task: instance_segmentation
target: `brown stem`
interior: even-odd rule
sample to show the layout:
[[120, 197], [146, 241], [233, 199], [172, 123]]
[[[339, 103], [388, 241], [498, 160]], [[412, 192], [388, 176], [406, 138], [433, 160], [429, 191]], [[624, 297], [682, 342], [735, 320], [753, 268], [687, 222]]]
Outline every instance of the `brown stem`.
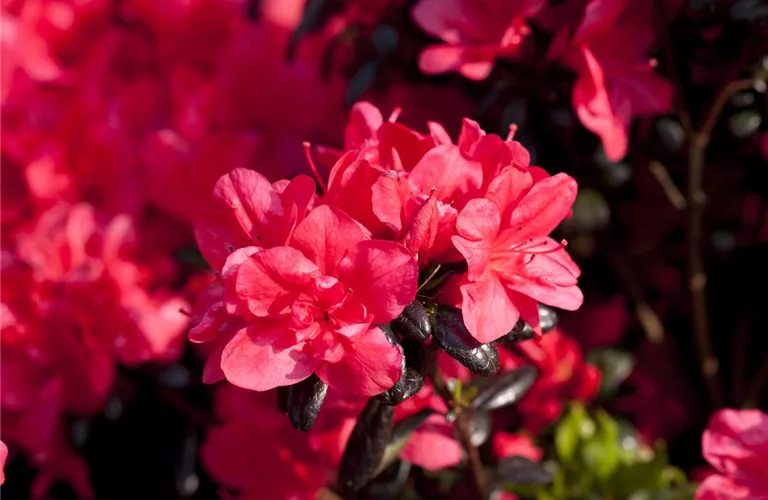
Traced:
[[474, 484], [481, 500], [485, 500], [487, 497], [486, 477], [482, 462], [477, 448], [471, 441], [470, 425], [472, 417], [472, 411], [466, 411], [459, 414], [456, 420], [455, 425], [459, 440], [467, 455]]
[[689, 267], [688, 272], [688, 284], [691, 297], [691, 317], [697, 348], [701, 372], [706, 384], [712, 403], [717, 407], [721, 406], [723, 401], [722, 390], [718, 376], [719, 362], [713, 351], [711, 340], [706, 291], [707, 278], [704, 259], [705, 236], [704, 231], [704, 210], [706, 202], [706, 195], [703, 185], [703, 177], [705, 162], [705, 152], [718, 119], [729, 98], [735, 93], [752, 87], [753, 80], [745, 79], [731, 82], [719, 93], [699, 131], [694, 133], [689, 139], [690, 145], [689, 149], [687, 197], [687, 243]]
[[[458, 412], [455, 422], [456, 433], [468, 459], [473, 483], [480, 500], [488, 499], [486, 476], [482, 461], [477, 448], [471, 441], [470, 425], [472, 420], [472, 410], [461, 408]], [[428, 351], [429, 358], [429, 376], [432, 381], [435, 390], [441, 397], [449, 409], [456, 407], [456, 403], [441, 371], [436, 363], [437, 349], [433, 348]]]
[[661, 186], [667, 198], [674, 207], [679, 210], [685, 210], [687, 206], [687, 202], [685, 197], [675, 183], [668, 171], [660, 161], [653, 160], [649, 165], [649, 169]]

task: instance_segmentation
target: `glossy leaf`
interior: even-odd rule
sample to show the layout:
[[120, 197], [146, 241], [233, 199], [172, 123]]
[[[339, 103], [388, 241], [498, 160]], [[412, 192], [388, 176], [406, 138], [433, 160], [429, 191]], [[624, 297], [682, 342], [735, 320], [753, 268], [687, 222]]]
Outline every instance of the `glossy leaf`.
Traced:
[[414, 340], [425, 341], [431, 336], [431, 324], [426, 310], [420, 300], [415, 300], [404, 309], [400, 316], [390, 323], [393, 331], [403, 336]]
[[588, 354], [588, 360], [599, 368], [601, 372], [601, 376], [600, 393], [603, 397], [612, 395], [631, 373], [635, 365], [635, 360], [631, 353], [615, 349], [606, 349], [594, 350]]
[[435, 315], [432, 331], [436, 342], [443, 350], [473, 372], [485, 376], [493, 376], [498, 372], [500, 365], [498, 352], [494, 344], [482, 344], [473, 338], [463, 323], [460, 310], [449, 306], [439, 306]]
[[305, 432], [309, 431], [313, 426], [318, 416], [329, 387], [314, 374], [304, 380], [288, 388], [288, 398], [287, 405], [289, 418], [294, 428], [300, 431]]
[[410, 367], [406, 367], [400, 380], [389, 390], [377, 396], [381, 401], [388, 405], [395, 406], [418, 393], [424, 385], [424, 377], [416, 370]]
[[491, 410], [514, 404], [522, 398], [535, 382], [538, 372], [535, 367], [528, 365], [516, 369], [506, 373], [501, 376], [490, 381], [483, 387], [477, 393], [470, 403], [470, 407], [478, 409]]
[[398, 458], [414, 431], [424, 423], [429, 417], [436, 412], [428, 408], [420, 411], [402, 420], [395, 425], [393, 430], [391, 439], [384, 452], [377, 474], [387, 468]]
[[393, 433], [393, 421], [394, 407], [386, 405], [376, 398], [371, 398], [364, 409], [347, 443], [340, 465], [338, 475], [338, 484], [343, 494], [349, 494], [360, 489], [369, 482], [382, 470], [381, 466], [385, 453], [391, 441]]
[[523, 485], [543, 485], [552, 483], [553, 479], [553, 474], [546, 469], [541, 463], [534, 462], [526, 458], [518, 456], [513, 456], [500, 461], [496, 469], [496, 474], [498, 481], [508, 484]]

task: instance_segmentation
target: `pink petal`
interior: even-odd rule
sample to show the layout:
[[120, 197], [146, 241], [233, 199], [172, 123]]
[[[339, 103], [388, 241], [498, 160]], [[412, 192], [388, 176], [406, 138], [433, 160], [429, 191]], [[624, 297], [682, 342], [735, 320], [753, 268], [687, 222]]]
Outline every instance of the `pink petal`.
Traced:
[[[510, 274], [504, 274], [505, 285], [510, 289], [532, 298], [539, 302], [567, 310], [576, 310], [583, 304], [583, 295], [577, 284], [577, 278], [569, 267], [563, 264], [563, 258], [553, 257], [554, 254], [539, 254], [533, 260], [526, 263], [522, 269], [518, 266], [516, 270], [510, 269]], [[562, 249], [560, 252], [565, 253]]]
[[491, 182], [489, 186], [485, 197], [493, 202], [498, 206], [501, 213], [501, 221], [508, 221], [511, 219], [512, 211], [518, 204], [523, 196], [530, 190], [533, 185], [533, 179], [531, 174], [527, 168], [521, 168], [514, 166], [508, 166], [501, 171]]
[[434, 421], [431, 416], [428, 421], [415, 431], [401, 454], [402, 458], [416, 465], [429, 470], [439, 470], [457, 465], [461, 461], [463, 454], [461, 446], [454, 436], [452, 426], [446, 422], [443, 416], [435, 416]]
[[607, 158], [612, 161], [618, 161], [625, 156], [628, 144], [628, 130], [629, 124], [627, 117], [617, 116], [607, 90], [602, 68], [590, 50], [585, 45], [582, 50], [588, 72], [580, 74], [574, 86], [572, 97], [572, 103], [577, 115], [584, 126], [594, 133], [600, 136]]
[[466, 327], [475, 339], [482, 343], [488, 343], [501, 337], [510, 332], [519, 319], [519, 312], [517, 308], [511, 301], [506, 290], [497, 276], [490, 271], [481, 280], [465, 284], [461, 288], [463, 298], [462, 305], [462, 314]]
[[0, 440], [0, 486], [5, 482], [5, 477], [4, 472], [5, 464], [8, 454], [8, 449], [5, 443]]
[[394, 171], [379, 177], [372, 187], [372, 208], [374, 213], [382, 223], [390, 228], [394, 232], [399, 232], [402, 227], [401, 213], [402, 211], [403, 199], [410, 197], [410, 189], [408, 183], [403, 179], [398, 176], [402, 175]]
[[223, 302], [227, 313], [233, 315], [244, 315], [246, 310], [245, 305], [237, 293], [236, 284], [237, 274], [243, 263], [247, 261], [249, 257], [262, 250], [260, 247], [249, 246], [235, 250], [229, 255], [222, 268], [220, 278], [224, 284], [224, 289]]
[[290, 213], [291, 207], [295, 205], [297, 212], [297, 223], [304, 219], [306, 212], [312, 201], [315, 195], [316, 187], [315, 181], [310, 177], [306, 175], [299, 175], [294, 177], [281, 193], [280, 198], [282, 202], [284, 213]]
[[[270, 183], [264, 176], [255, 171], [237, 168], [219, 178], [214, 189], [214, 196], [223, 206], [231, 209], [244, 232], [254, 240], [270, 237], [273, 235], [259, 235], [261, 228], [269, 225], [271, 217], [282, 216], [282, 204], [279, 196]], [[285, 243], [277, 240], [276, 244]]]
[[476, 145], [480, 139], [486, 135], [485, 131], [480, 126], [477, 122], [468, 118], [464, 118], [458, 141], [458, 145], [461, 150], [469, 154], [473, 152]]
[[466, 206], [459, 214], [456, 224], [456, 228], [457, 232], [460, 237], [474, 241], [481, 241], [492, 242], [496, 238], [499, 228], [501, 222], [499, 209], [498, 205], [487, 199], [478, 198], [470, 201]]
[[288, 247], [274, 247], [252, 255], [248, 260], [242, 263], [236, 277], [236, 291], [239, 297], [247, 302], [249, 311], [256, 316], [261, 317], [282, 313], [295, 300], [298, 295], [310, 287], [313, 278], [320, 274], [318, 268], [297, 249]]
[[515, 235], [519, 242], [526, 239], [547, 236], [571, 213], [571, 208], [576, 198], [577, 188], [576, 182], [572, 177], [561, 173], [537, 182], [514, 209], [511, 216], [510, 225], [513, 229], [521, 227]]
[[402, 375], [402, 354], [399, 348], [388, 341], [381, 330], [377, 327], [372, 327], [366, 333], [356, 335], [353, 341], [344, 340], [345, 352], [341, 360], [335, 363], [324, 363], [317, 370], [318, 377], [332, 387], [347, 395], [364, 396], [371, 396], [379, 394], [391, 388], [399, 379]]
[[445, 41], [459, 43], [459, 36], [454, 28], [457, 22], [461, 21], [462, 5], [461, 0], [420, 0], [414, 7], [411, 13], [414, 21], [418, 25], [430, 35], [441, 38]]
[[440, 74], [457, 71], [462, 67], [465, 49], [461, 46], [447, 45], [433, 45], [425, 48], [419, 55], [419, 69], [424, 73], [429, 75]]
[[468, 157], [456, 145], [443, 145], [435, 147], [428, 151], [407, 178], [415, 192], [426, 195], [431, 195], [433, 188], [439, 201], [448, 204], [452, 202], [462, 208], [470, 198], [478, 195], [482, 182], [482, 165]]
[[453, 143], [449, 135], [445, 129], [440, 123], [432, 121], [428, 121], [427, 124], [431, 136], [436, 145], [449, 144], [453, 144]]
[[379, 240], [368, 240], [359, 243], [353, 247], [339, 265], [339, 276], [342, 282], [353, 290], [353, 297], [365, 305], [369, 313], [374, 316], [373, 322], [381, 324], [386, 323], [397, 317], [402, 311], [415, 297], [418, 278], [418, 265], [406, 248], [397, 243]]
[[305, 347], [304, 343], [294, 344], [294, 336], [284, 323], [274, 323], [260, 322], [238, 331], [223, 350], [221, 360], [221, 367], [228, 381], [239, 387], [257, 391], [265, 391], [281, 386], [291, 385], [307, 378], [314, 372], [319, 363]]
[[292, 245], [317, 265], [321, 275], [336, 276], [336, 270], [340, 262], [347, 252], [357, 244], [369, 237], [361, 226], [346, 214], [337, 208], [325, 205], [316, 208], [297, 226], [293, 236]]
[[411, 209], [413, 213], [410, 214], [408, 223], [400, 240], [412, 255], [419, 255], [419, 262], [425, 262], [431, 248], [434, 243], [437, 234], [440, 217], [437, 198], [433, 195], [426, 200], [420, 200], [416, 198], [412, 198], [413, 205], [421, 205], [416, 208]]
[[381, 113], [378, 108], [369, 102], [362, 101], [354, 104], [350, 112], [349, 121], [345, 128], [344, 145], [346, 151], [357, 149], [363, 146], [367, 140], [375, 139], [378, 130], [384, 121]]
[[734, 479], [722, 475], [716, 474], [708, 477], [702, 482], [696, 492], [695, 500], [763, 500], [768, 499], [768, 487], [762, 488], [763, 492], [746, 484], [742, 484]]

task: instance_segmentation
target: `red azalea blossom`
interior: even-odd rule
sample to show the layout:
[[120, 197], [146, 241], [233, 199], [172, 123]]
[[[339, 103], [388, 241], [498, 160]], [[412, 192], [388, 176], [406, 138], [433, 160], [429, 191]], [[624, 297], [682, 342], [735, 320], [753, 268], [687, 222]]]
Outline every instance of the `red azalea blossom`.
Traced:
[[648, 53], [656, 38], [653, 25], [654, 7], [651, 3], [607, 0], [591, 0], [587, 5], [580, 24], [570, 42], [570, 48], [565, 57], [565, 62], [577, 71], [578, 77], [573, 89], [572, 102], [577, 115], [586, 128], [600, 136], [607, 158], [612, 161], [622, 160], [627, 151], [630, 127], [635, 116], [667, 113], [672, 107], [672, 85], [654, 72], [656, 62], [650, 60]]
[[768, 415], [758, 410], [739, 410], [726, 409], [715, 412], [710, 419], [709, 425], [702, 438], [703, 456], [719, 473], [707, 477], [696, 492], [696, 500], [732, 500], [743, 499], [758, 500], [768, 498]]
[[530, 32], [526, 20], [536, 14], [547, 2], [539, 0], [488, 1], [474, 0], [420, 0], [413, 9], [412, 15], [416, 23], [429, 34], [442, 39], [446, 43], [427, 47], [420, 55], [419, 68], [428, 75], [455, 71], [472, 80], [484, 80], [490, 73], [495, 59], [513, 57], [519, 53], [521, 44]]
[[583, 296], [576, 283], [581, 272], [560, 244], [548, 237], [549, 233], [569, 214], [576, 195], [576, 182], [569, 176], [562, 174], [537, 180], [530, 172], [510, 165], [491, 184], [485, 197], [471, 200], [459, 215], [456, 224], [457, 235], [453, 237], [453, 243], [466, 259], [468, 266], [465, 283], [461, 285], [463, 315], [465, 324], [472, 335], [481, 342], [490, 342], [508, 333], [521, 317], [535, 329], [539, 328], [537, 301], [567, 310], [575, 310], [582, 304]]
[[0, 440], [0, 486], [5, 482], [5, 472], [4, 472], [6, 460], [7, 459], [8, 451], [7, 445]]
[[[215, 191], [235, 212], [242, 241], [283, 243], [269, 247], [245, 247], [233, 252], [224, 263], [220, 277], [223, 283], [224, 304], [212, 301], [213, 312], [202, 319], [204, 325], [220, 325], [214, 318], [224, 309], [229, 316], [239, 316], [244, 326], [237, 330], [233, 328], [218, 341], [222, 349], [210, 362], [220, 355], [221, 376], [238, 386], [261, 391], [298, 382], [315, 372], [328, 384], [350, 394], [373, 395], [388, 389], [400, 378], [401, 354], [375, 325], [393, 320], [415, 296], [417, 267], [410, 254], [400, 244], [371, 239], [368, 231], [340, 210], [327, 206], [316, 207], [304, 219], [303, 214], [309, 201], [305, 198], [297, 225], [296, 204], [291, 204], [290, 217], [278, 193], [266, 185], [258, 190], [253, 182], [232, 182], [238, 179], [255, 179], [258, 174], [243, 171], [223, 177]], [[282, 192], [283, 200], [293, 191], [295, 180]], [[192, 332], [199, 337], [201, 331], [199, 326]]]

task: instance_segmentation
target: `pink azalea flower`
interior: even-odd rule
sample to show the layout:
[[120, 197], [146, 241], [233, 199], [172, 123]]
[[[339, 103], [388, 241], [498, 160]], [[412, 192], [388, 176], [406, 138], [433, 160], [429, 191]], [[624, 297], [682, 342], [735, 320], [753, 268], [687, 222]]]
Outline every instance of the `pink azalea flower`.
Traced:
[[706, 478], [697, 491], [696, 500], [753, 500], [768, 499], [768, 415], [758, 410], [744, 410], [724, 409], [714, 413], [710, 419], [708, 427], [703, 434], [702, 443], [704, 458], [719, 472]]
[[583, 296], [576, 283], [581, 272], [562, 247], [548, 236], [563, 219], [568, 216], [576, 195], [576, 181], [563, 173], [535, 181], [531, 172], [511, 166], [506, 168], [491, 184], [485, 197], [471, 200], [458, 216], [453, 243], [466, 260], [468, 267], [464, 282], [461, 286], [463, 319], [470, 333], [481, 342], [490, 342], [508, 333], [521, 317], [536, 329], [539, 325], [537, 301], [567, 310], [575, 310], [582, 304]]
[[249, 323], [228, 340], [221, 354], [221, 369], [228, 380], [238, 386], [259, 391], [292, 384], [305, 379], [314, 372], [329, 385], [349, 394], [374, 395], [389, 389], [401, 376], [401, 356], [400, 349], [390, 343], [375, 324], [387, 323], [396, 317], [415, 296], [418, 269], [410, 254], [398, 243], [370, 239], [369, 232], [340, 210], [327, 206], [315, 208], [294, 230], [289, 246], [279, 246], [255, 251], [241, 262], [231, 264], [232, 272], [226, 265], [223, 272], [234, 283], [240, 309]]
[[495, 59], [515, 56], [519, 53], [521, 45], [530, 30], [525, 21], [538, 12], [547, 3], [540, 0], [487, 1], [475, 0], [420, 0], [413, 9], [412, 15], [416, 23], [429, 34], [441, 39], [446, 43], [429, 46], [420, 54], [419, 67], [426, 74], [437, 74], [455, 71], [472, 80], [484, 80], [490, 73]]

